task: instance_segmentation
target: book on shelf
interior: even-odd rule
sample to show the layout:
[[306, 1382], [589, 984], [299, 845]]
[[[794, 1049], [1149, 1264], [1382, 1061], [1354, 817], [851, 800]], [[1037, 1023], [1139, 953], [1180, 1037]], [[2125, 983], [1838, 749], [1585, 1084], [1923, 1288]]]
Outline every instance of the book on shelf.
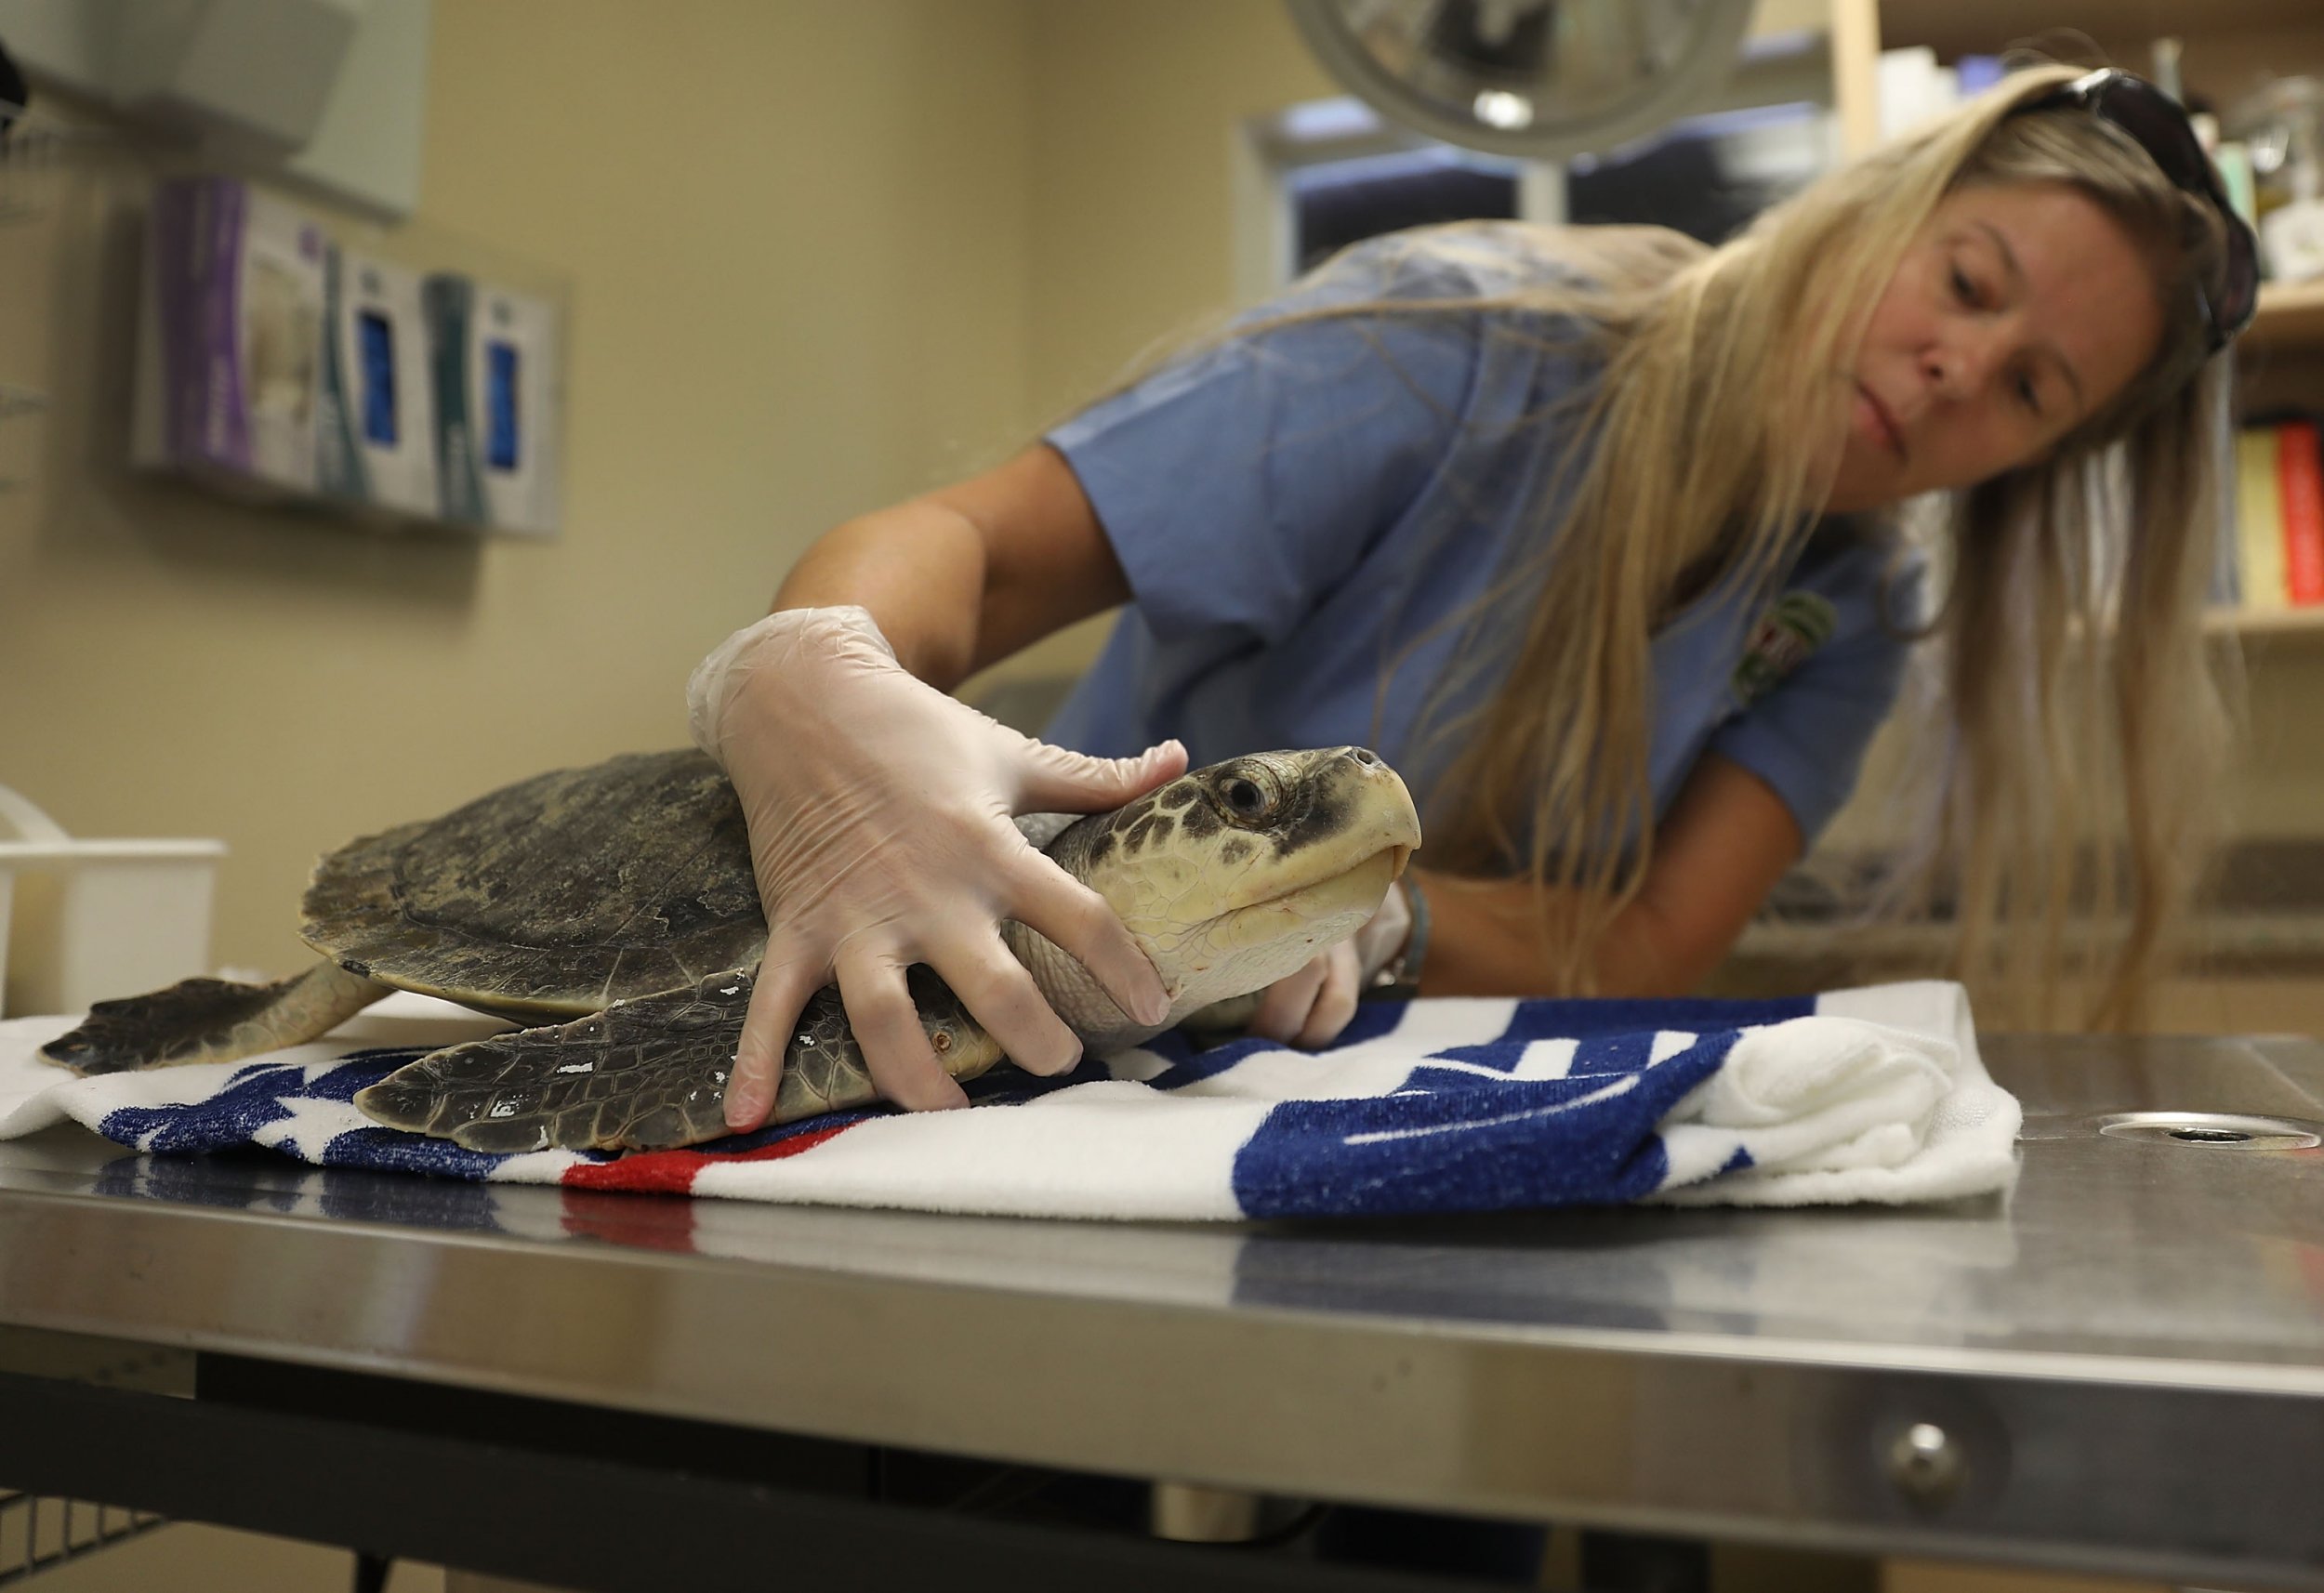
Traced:
[[2293, 605], [2324, 602], [2324, 443], [2316, 422], [2299, 418], [2282, 423], [2278, 428], [2278, 507], [2286, 548], [2288, 594]]
[[2250, 612], [2324, 605], [2324, 434], [2316, 420], [2303, 417], [2258, 422], [2242, 428], [2236, 437], [2232, 535], [2226, 539], [2233, 555], [2232, 586], [2238, 606]]

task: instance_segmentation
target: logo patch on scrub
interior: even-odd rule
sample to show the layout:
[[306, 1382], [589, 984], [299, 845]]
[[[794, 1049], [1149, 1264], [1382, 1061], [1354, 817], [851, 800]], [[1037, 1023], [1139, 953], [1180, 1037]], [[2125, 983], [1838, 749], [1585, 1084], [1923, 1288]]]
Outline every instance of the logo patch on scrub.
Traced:
[[1837, 627], [1837, 610], [1831, 601], [1818, 593], [1797, 590], [1787, 593], [1763, 616], [1732, 676], [1732, 691], [1738, 705], [1747, 706], [1770, 691], [1829, 639]]

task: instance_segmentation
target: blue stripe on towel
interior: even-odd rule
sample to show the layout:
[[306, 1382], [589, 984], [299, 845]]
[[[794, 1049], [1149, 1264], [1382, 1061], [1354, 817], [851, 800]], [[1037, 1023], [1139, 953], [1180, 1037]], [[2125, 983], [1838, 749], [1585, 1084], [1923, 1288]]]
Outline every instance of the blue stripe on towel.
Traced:
[[[1237, 1153], [1232, 1178], [1236, 1202], [1248, 1218], [1467, 1211], [1633, 1201], [1661, 1189], [1670, 1166], [1657, 1126], [1684, 1096], [1720, 1068], [1743, 1029], [1815, 1014], [1814, 998], [1764, 1001], [1528, 1002], [1519, 1004], [1503, 1035], [1487, 1044], [1450, 1047], [1418, 1063], [1402, 1089], [1387, 1097], [1288, 1101], [1275, 1107]], [[1564, 1077], [1512, 1077], [1535, 1043], [1578, 1041]], [[1650, 1061], [1656, 1035], [1666, 1032], [1694, 1036], [1658, 1063]], [[1383, 1033], [1399, 1014], [1383, 1012]]]
[[1660, 1063], [1625, 1074], [1586, 1073], [1558, 1079], [1465, 1080], [1466, 1086], [1379, 1098], [1288, 1101], [1275, 1107], [1236, 1156], [1232, 1183], [1237, 1204], [1248, 1218], [1472, 1211], [1634, 1200], [1660, 1189], [1669, 1166], [1656, 1125], [1686, 1093], [1716, 1071], [1738, 1035], [1730, 1031], [1705, 1036]]
[[[1151, 1088], [1167, 1093], [1222, 1074], [1255, 1055], [1285, 1048], [1278, 1041], [1243, 1034], [1219, 1040], [1207, 1035], [1199, 1041], [1183, 1030], [1171, 1030], [1149, 1039], [1141, 1048], [1167, 1061], [1166, 1071], [1145, 1081]], [[1361, 1003], [1345, 1029], [1333, 1040], [1331, 1049], [1342, 1049], [1383, 1037], [1396, 1029], [1406, 1014], [1407, 1004], [1400, 1001], [1369, 1001]]]
[[1766, 1025], [1816, 1014], [1815, 996], [1760, 999], [1688, 998], [1664, 999], [1532, 999], [1519, 1003], [1511, 1026], [1499, 1043], [1667, 1031], [1703, 1031]]

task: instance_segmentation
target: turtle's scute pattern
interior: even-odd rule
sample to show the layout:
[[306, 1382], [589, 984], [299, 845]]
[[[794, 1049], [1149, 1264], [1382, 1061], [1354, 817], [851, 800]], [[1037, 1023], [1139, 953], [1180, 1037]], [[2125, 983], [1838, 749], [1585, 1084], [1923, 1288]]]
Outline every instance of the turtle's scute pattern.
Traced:
[[[686, 989], [616, 1004], [564, 1025], [521, 1030], [446, 1047], [416, 1060], [357, 1095], [356, 1105], [385, 1126], [444, 1137], [471, 1151], [517, 1154], [552, 1146], [655, 1150], [698, 1143], [723, 1134], [722, 1099], [755, 981], [749, 970], [730, 970]], [[835, 1110], [873, 1105], [878, 1099], [834, 987], [825, 987], [811, 1000], [793, 1033], [772, 1117], [786, 1122]], [[938, 1058], [957, 1077], [972, 1079], [998, 1060], [1000, 1053], [939, 978], [917, 964], [906, 974], [909, 990]]]
[[592, 768], [553, 771], [492, 794], [440, 818], [357, 841], [323, 860], [305, 896], [303, 934], [310, 945], [355, 972], [524, 1020], [588, 1013], [611, 1001], [668, 991], [755, 961], [766, 939], [740, 806], [723, 774], [705, 755], [689, 753], [629, 755]]
[[680, 1144], [711, 1138], [722, 1130], [722, 1092], [752, 986], [745, 974], [731, 972], [652, 999], [617, 1004], [563, 1025], [522, 1030], [451, 1047], [421, 1058], [359, 1094], [356, 1104], [386, 1126], [444, 1136], [469, 1150], [507, 1153], [544, 1149], [552, 1143], [621, 1146]]

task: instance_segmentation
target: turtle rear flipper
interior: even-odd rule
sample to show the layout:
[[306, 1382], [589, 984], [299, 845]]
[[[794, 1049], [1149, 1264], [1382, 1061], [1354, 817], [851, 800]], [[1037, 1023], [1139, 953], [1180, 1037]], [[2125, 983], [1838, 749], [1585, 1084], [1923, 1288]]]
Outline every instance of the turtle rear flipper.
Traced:
[[389, 993], [388, 987], [324, 961], [298, 976], [261, 985], [205, 978], [191, 979], [149, 994], [96, 1003], [82, 1025], [41, 1048], [43, 1056], [86, 1075], [191, 1063], [233, 1060], [316, 1038]]
[[[733, 970], [685, 987], [626, 1002], [566, 1024], [513, 1031], [444, 1047], [410, 1062], [354, 1097], [356, 1107], [383, 1126], [440, 1137], [479, 1152], [520, 1153], [547, 1149], [666, 1149], [699, 1143], [727, 1135], [722, 1100], [751, 997], [753, 974]], [[796, 1024], [771, 1121], [783, 1123], [878, 1101], [878, 1092], [849, 1029], [837, 990], [818, 991]], [[955, 1077], [972, 1078], [998, 1060], [998, 1049], [944, 986], [924, 968], [914, 967], [907, 979], [933, 1049]]]

